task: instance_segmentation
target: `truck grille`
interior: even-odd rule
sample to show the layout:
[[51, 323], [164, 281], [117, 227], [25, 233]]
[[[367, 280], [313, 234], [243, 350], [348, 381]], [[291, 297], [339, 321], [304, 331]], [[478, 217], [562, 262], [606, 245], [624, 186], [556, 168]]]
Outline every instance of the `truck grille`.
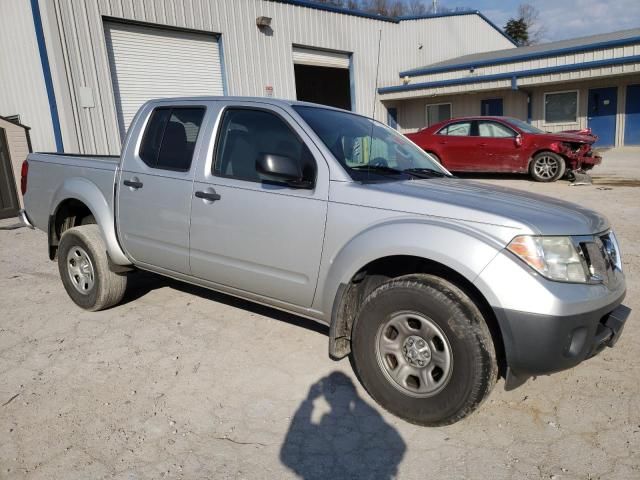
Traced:
[[596, 236], [593, 240], [580, 243], [581, 249], [593, 281], [597, 282], [601, 282], [607, 285], [613, 280], [616, 268], [620, 265], [619, 253], [615, 237], [609, 232], [602, 235]]

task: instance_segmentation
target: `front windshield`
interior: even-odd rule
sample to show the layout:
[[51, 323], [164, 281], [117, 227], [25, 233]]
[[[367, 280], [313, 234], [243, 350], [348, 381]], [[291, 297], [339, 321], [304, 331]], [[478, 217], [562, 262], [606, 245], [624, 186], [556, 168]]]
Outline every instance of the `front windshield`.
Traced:
[[507, 117], [507, 120], [512, 124], [521, 130], [526, 133], [530, 133], [535, 134], [545, 133], [545, 132], [521, 120], [515, 118]]
[[358, 115], [322, 108], [297, 105], [293, 107], [313, 130], [354, 180], [361, 181], [402, 180], [414, 177], [425, 178], [449, 175], [434, 159], [398, 132], [376, 121]]

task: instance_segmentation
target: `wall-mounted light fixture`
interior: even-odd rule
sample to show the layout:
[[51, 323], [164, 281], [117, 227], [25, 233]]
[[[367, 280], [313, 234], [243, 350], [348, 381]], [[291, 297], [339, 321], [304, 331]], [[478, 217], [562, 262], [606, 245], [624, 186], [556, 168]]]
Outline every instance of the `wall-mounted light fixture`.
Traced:
[[270, 27], [272, 19], [271, 17], [261, 16], [256, 18], [256, 24], [260, 29]]

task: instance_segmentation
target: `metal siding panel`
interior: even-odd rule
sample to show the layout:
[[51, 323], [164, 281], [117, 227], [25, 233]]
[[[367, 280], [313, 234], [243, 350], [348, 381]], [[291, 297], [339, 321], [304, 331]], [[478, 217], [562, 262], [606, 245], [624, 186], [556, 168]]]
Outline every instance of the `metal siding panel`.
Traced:
[[29, 2], [22, 0], [2, 0], [0, 4], [0, 44], [2, 48], [0, 57], [0, 115], [10, 115], [19, 114], [22, 122], [32, 128], [32, 139], [34, 147], [43, 150], [55, 150], [53, 127], [35, 33]]
[[[377, 37], [380, 29], [384, 33], [380, 61], [379, 86], [398, 84], [399, 70], [463, 54], [511, 47], [510, 43], [477, 15], [469, 15], [406, 21], [394, 23], [262, 0], [86, 0], [87, 4], [97, 4], [99, 8], [87, 7], [84, 15], [81, 2], [58, 2], [65, 43], [70, 89], [74, 98], [79, 87], [85, 85], [94, 87], [95, 113], [88, 119], [73, 97], [72, 103], [77, 119], [76, 127], [80, 133], [80, 151], [87, 153], [106, 153], [95, 149], [102, 148], [107, 138], [109, 153], [116, 153], [118, 133], [114, 119], [114, 94], [110, 89], [109, 62], [98, 34], [102, 28], [102, 15], [209, 31], [221, 34], [225, 50], [225, 71], [229, 95], [264, 95], [264, 85], [273, 85], [275, 97], [294, 99], [296, 95], [291, 49], [294, 44], [353, 53], [353, 70], [356, 111], [369, 115], [373, 112], [377, 50]], [[271, 37], [258, 31], [254, 19], [261, 15], [272, 16], [274, 33]], [[376, 116], [384, 121], [386, 113], [377, 97]], [[93, 55], [79, 51], [85, 49], [97, 53]], [[418, 43], [423, 43], [423, 48], [418, 50]]]

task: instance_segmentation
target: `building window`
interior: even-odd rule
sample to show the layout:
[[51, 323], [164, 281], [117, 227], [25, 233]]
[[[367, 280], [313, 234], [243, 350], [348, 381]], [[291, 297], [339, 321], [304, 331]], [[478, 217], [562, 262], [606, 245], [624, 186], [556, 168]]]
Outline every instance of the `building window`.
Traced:
[[544, 118], [546, 124], [561, 123], [576, 123], [578, 110], [578, 91], [567, 91], [563, 92], [544, 93]]
[[451, 113], [451, 103], [444, 103], [440, 104], [432, 104], [426, 106], [426, 115], [427, 123], [426, 127], [429, 127], [437, 123], [448, 120], [452, 118]]

